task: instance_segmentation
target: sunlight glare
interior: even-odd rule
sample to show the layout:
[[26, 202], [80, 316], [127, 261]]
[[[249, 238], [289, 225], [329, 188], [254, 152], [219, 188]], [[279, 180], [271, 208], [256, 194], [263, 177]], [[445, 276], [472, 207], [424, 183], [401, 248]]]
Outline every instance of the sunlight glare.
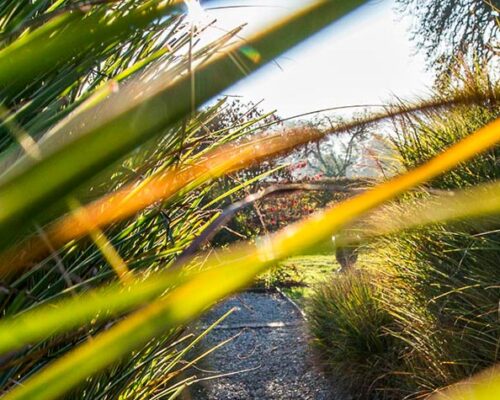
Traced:
[[199, 27], [208, 22], [208, 16], [204, 9], [199, 0], [184, 0], [187, 8], [187, 20], [191, 25], [195, 27]]

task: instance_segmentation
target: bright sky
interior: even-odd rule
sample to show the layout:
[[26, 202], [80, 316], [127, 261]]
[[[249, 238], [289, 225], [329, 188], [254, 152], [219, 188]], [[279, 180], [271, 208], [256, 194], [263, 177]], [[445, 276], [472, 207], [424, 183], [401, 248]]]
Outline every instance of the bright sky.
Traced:
[[[266, 109], [278, 109], [280, 115], [284, 117], [325, 108], [356, 104], [377, 104], [390, 101], [392, 95], [396, 95], [401, 98], [410, 99], [427, 94], [431, 83], [431, 75], [425, 72], [423, 55], [415, 53], [407, 31], [409, 21], [401, 19], [394, 10], [394, 0], [375, 0], [279, 58], [276, 64], [267, 66], [255, 74], [228, 90], [224, 94], [241, 95], [246, 99], [255, 101], [266, 100], [263, 104]], [[209, 17], [217, 19], [217, 27], [229, 29], [244, 22], [248, 23], [247, 33], [307, 2], [294, 0], [223, 0], [206, 4]], [[215, 6], [240, 5], [252, 7], [209, 10]]]

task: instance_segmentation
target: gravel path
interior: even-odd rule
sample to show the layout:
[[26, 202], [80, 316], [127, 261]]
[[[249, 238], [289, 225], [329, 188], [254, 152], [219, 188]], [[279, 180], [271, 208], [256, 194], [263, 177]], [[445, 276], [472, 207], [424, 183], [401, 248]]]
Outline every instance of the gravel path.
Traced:
[[198, 400], [291, 399], [335, 400], [331, 389], [321, 372], [314, 368], [303, 319], [298, 310], [286, 299], [278, 293], [257, 293], [245, 292], [225, 301], [201, 320], [200, 325], [206, 326], [215, 321], [232, 307], [237, 309], [220, 326], [209, 334], [205, 340], [205, 345], [209, 348], [236, 335], [234, 339], [207, 357], [202, 368], [210, 370], [214, 374], [232, 374], [212, 380], [203, 381], [192, 393], [192, 399]]

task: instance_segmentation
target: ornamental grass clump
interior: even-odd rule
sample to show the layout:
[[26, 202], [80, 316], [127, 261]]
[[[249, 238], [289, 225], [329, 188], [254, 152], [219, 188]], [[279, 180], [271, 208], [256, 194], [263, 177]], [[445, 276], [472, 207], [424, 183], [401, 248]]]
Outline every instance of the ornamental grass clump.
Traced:
[[379, 385], [387, 385], [386, 381], [398, 382], [398, 378], [387, 373], [398, 356], [399, 350], [389, 331], [394, 319], [380, 303], [377, 294], [376, 276], [368, 273], [350, 272], [346, 274], [340, 274], [329, 282], [317, 287], [308, 305], [308, 319], [315, 346], [322, 359], [324, 368], [338, 387], [347, 393], [355, 392], [363, 396], [369, 395], [371, 386], [374, 381], [379, 380]]
[[[495, 364], [499, 360], [500, 322], [498, 318], [498, 267], [500, 263], [498, 218], [492, 216], [444, 224], [440, 222], [425, 227], [418, 224], [425, 214], [411, 214], [404, 219], [411, 230], [377, 237], [362, 247], [363, 255], [357, 267], [363, 272], [377, 277], [369, 282], [373, 296], [365, 298], [363, 304], [349, 295], [343, 301], [362, 310], [377, 309], [386, 319], [359, 319], [355, 313], [347, 313], [332, 305], [339, 303], [343, 291], [336, 282], [318, 290], [311, 303], [310, 312], [315, 340], [328, 368], [336, 371], [336, 375], [350, 375], [363, 384], [350, 387], [359, 398], [420, 398]], [[445, 147], [462, 139], [477, 127], [497, 118], [500, 112], [497, 100], [494, 96], [484, 104], [466, 107], [455, 107], [444, 113], [431, 110], [416, 116], [408, 116], [394, 119], [396, 130], [393, 142], [403, 168], [410, 170], [428, 161]], [[429, 182], [417, 192], [409, 193], [398, 201], [384, 207], [365, 221], [367, 227], [376, 227], [397, 219], [435, 195], [442, 196], [443, 206], [453, 207], [454, 194], [457, 190], [470, 188], [480, 182], [487, 183], [495, 182], [500, 172], [498, 146], [494, 146], [488, 151]], [[485, 74], [479, 74], [464, 83], [467, 90], [495, 92], [494, 85]], [[374, 333], [378, 339], [390, 343], [381, 354], [379, 349], [366, 346], [363, 358], [359, 358], [354, 346], [347, 346], [353, 339], [372, 343]], [[327, 321], [348, 320], [352, 328], [348, 330], [336, 328], [339, 332], [337, 341], [326, 341], [325, 336], [333, 330]], [[374, 323], [371, 330], [365, 330], [367, 321]], [[478, 197], [469, 199], [471, 203], [483, 201]]]

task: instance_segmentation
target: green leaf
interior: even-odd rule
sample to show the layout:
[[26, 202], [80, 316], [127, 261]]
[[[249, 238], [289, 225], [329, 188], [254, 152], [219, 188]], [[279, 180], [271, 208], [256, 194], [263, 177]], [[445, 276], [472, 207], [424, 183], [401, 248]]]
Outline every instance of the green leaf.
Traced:
[[259, 240], [253, 245], [247, 244], [233, 247], [230, 251], [210, 256], [206, 261], [204, 270], [192, 276], [164, 297], [136, 312], [107, 331], [80, 346], [42, 370], [6, 395], [5, 399], [50, 399], [60, 395], [88, 376], [104, 368], [134, 349], [139, 347], [155, 336], [186, 323], [197, 316], [217, 301], [249, 284], [254, 277], [278, 261], [306, 250], [325, 240], [344, 226], [375, 208], [410, 189], [431, 179], [484, 151], [500, 141], [500, 119], [497, 119], [418, 168], [380, 184], [374, 188], [290, 226], [270, 236]]
[[175, 11], [180, 13], [183, 2], [179, 0], [165, 1], [151, 0], [138, 7], [131, 7], [117, 16], [118, 11], [110, 12], [105, 8], [100, 8], [93, 12], [86, 13], [79, 10], [73, 10], [57, 16], [37, 29], [22, 36], [0, 51], [0, 88], [2, 92], [11, 92], [23, 90], [28, 85], [41, 79], [45, 74], [57, 70], [59, 66], [79, 55], [100, 50], [112, 43], [146, 27], [153, 21]]
[[196, 99], [191, 98], [191, 76], [185, 75], [172, 81], [172, 76], [162, 75], [152, 84], [134, 82], [124, 90], [114, 94], [101, 106], [97, 120], [94, 108], [79, 114], [75, 123], [71, 141], [49, 149], [42, 147], [43, 158], [20, 163], [6, 177], [0, 178], [0, 249], [14, 240], [8, 233], [13, 225], [21, 229], [26, 228], [41, 211], [107, 166], [121, 157], [137, 146], [159, 133], [191, 112], [192, 104], [198, 106], [243, 77], [241, 67], [248, 73], [254, 71], [287, 49], [295, 45], [362, 4], [362, 0], [345, 1], [318, 1], [279, 23], [199, 66], [195, 69]]

